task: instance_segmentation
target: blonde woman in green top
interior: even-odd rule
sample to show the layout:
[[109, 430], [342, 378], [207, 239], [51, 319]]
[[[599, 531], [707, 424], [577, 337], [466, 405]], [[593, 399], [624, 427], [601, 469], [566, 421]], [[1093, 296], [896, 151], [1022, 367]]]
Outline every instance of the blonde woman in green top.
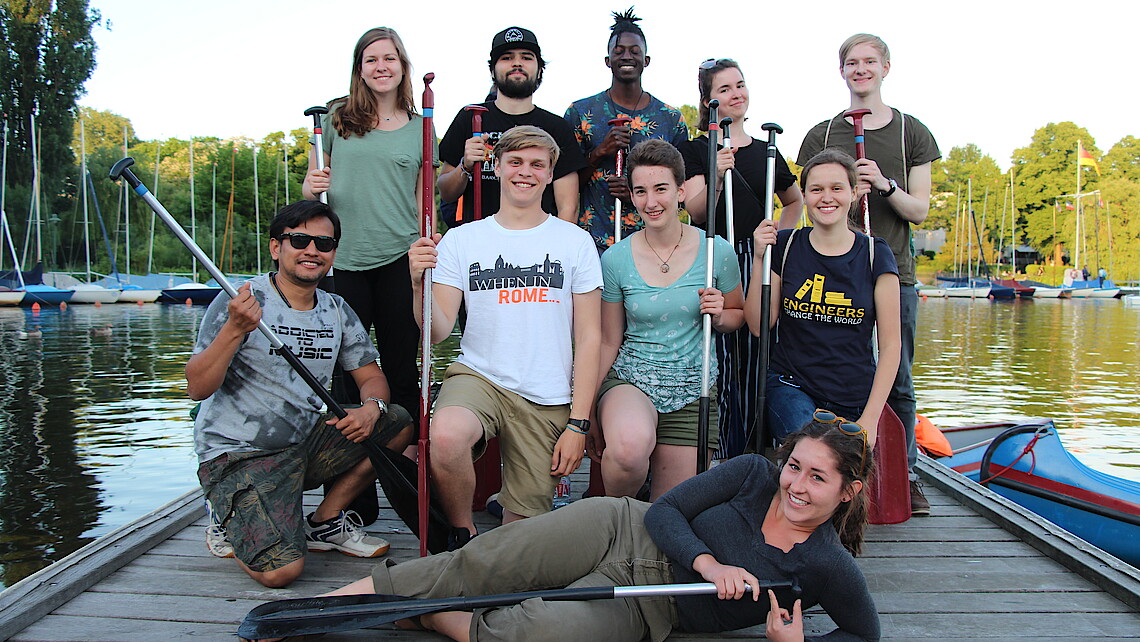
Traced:
[[317, 169], [315, 153], [311, 158], [303, 188], [306, 199], [318, 199], [321, 193], [328, 193], [328, 203], [342, 219], [343, 233], [335, 264], [335, 289], [355, 311], [368, 331], [375, 325], [380, 359], [391, 389], [393, 402], [406, 408], [418, 408], [418, 375], [416, 360], [419, 332], [411, 312], [413, 307], [407, 253], [409, 247], [419, 235], [419, 215], [422, 198], [422, 117], [415, 112], [411, 80], [412, 67], [403, 44], [396, 31], [382, 26], [366, 32], [355, 45], [349, 95], [332, 101], [323, 122], [324, 170]]

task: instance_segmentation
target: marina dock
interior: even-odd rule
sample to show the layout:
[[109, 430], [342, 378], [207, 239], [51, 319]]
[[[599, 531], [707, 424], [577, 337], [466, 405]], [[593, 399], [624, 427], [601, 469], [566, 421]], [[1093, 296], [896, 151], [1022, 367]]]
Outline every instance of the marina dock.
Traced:
[[[918, 464], [933, 514], [897, 525], [870, 527], [864, 553], [858, 560], [877, 602], [885, 640], [992, 640], [1045, 639], [1086, 640], [1135, 639], [1140, 635], [1140, 572], [925, 457]], [[231, 640], [239, 622], [252, 607], [270, 600], [313, 596], [366, 576], [375, 560], [357, 560], [335, 553], [310, 553], [302, 578], [286, 589], [265, 589], [247, 577], [232, 560], [215, 559], [207, 552], [203, 535], [206, 519], [200, 492], [196, 490], [97, 541], [0, 593], [0, 639], [35, 641], [196, 639]], [[418, 541], [381, 499], [381, 519], [366, 529], [390, 541], [389, 557], [401, 562], [418, 555]], [[390, 627], [327, 635], [321, 640], [443, 640], [437, 634], [401, 631]], [[763, 635], [763, 626], [711, 636], [674, 633], [669, 640], [756, 639]], [[831, 622], [818, 607], [805, 613], [806, 634], [831, 631]], [[573, 476], [573, 495], [578, 496], [587, 486], [588, 460]], [[476, 513], [481, 530], [492, 528], [495, 522], [487, 513]], [[314, 507], [319, 497], [310, 494], [306, 502]]]

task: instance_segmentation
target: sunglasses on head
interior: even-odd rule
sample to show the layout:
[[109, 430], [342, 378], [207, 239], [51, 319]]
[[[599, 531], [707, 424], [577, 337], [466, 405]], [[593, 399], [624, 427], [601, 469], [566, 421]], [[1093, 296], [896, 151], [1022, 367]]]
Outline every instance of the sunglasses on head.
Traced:
[[700, 63], [699, 68], [701, 70], [708, 70], [720, 65], [733, 62], [732, 60], [727, 58], [719, 59], [710, 58]]
[[835, 424], [838, 429], [846, 435], [854, 437], [861, 435], [863, 440], [863, 447], [862, 451], [860, 472], [863, 473], [866, 469], [866, 455], [868, 435], [866, 430], [858, 424], [850, 421], [831, 412], [823, 409], [816, 409], [813, 414], [813, 419], [819, 423], [830, 424]]
[[311, 242], [315, 242], [316, 248], [319, 252], [330, 252], [339, 246], [339, 240], [333, 237], [324, 235], [316, 236], [304, 233], [294, 232], [290, 233], [283, 233], [276, 238], [282, 243], [287, 239], [294, 249], [299, 250], [303, 250], [307, 248]]

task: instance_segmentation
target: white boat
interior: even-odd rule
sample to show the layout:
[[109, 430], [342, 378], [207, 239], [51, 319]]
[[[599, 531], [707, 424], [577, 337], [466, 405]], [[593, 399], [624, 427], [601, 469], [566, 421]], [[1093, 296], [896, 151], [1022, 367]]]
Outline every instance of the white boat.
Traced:
[[1033, 298], [1071, 298], [1072, 294], [1072, 288], [1056, 287], [1034, 287]]
[[123, 290], [107, 288], [99, 285], [87, 283], [88, 284], [79, 284], [70, 288], [73, 292], [70, 303], [85, 303], [89, 304], [100, 303], [113, 303], [120, 299]]
[[1072, 288], [1072, 298], [1116, 298], [1120, 293], [1120, 288], [1113, 287], [1101, 288], [1084, 287], [1080, 288]]
[[155, 302], [162, 293], [161, 289], [146, 289], [135, 286], [126, 286], [121, 292], [121, 294], [117, 301], [119, 303], [150, 303]]
[[1133, 306], [1140, 307], [1140, 294], [1130, 294], [1122, 297], [1124, 304], [1128, 306]]
[[0, 306], [19, 306], [26, 293], [22, 290], [14, 290], [6, 288], [0, 290]]
[[946, 288], [931, 286], [923, 286], [917, 288], [917, 292], [920, 297], [932, 297], [943, 298], [947, 296]]
[[990, 294], [991, 286], [966, 286], [945, 287], [946, 296], [952, 298], [988, 298]]

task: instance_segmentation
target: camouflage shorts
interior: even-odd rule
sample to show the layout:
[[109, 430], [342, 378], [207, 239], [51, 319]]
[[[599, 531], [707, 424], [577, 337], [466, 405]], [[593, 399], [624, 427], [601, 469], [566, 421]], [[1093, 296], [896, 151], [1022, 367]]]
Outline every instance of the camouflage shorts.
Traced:
[[[315, 488], [350, 469], [367, 456], [364, 447], [345, 439], [336, 429], [324, 423], [333, 416], [328, 414], [319, 419], [307, 438], [302, 442], [284, 450], [225, 453], [199, 466], [198, 474], [205, 496], [224, 527], [236, 557], [253, 570], [259, 572], [275, 570], [304, 557], [306, 549], [302, 500], [302, 491]], [[368, 440], [381, 445], [386, 443], [413, 420], [401, 406], [393, 405], [377, 424]]]

